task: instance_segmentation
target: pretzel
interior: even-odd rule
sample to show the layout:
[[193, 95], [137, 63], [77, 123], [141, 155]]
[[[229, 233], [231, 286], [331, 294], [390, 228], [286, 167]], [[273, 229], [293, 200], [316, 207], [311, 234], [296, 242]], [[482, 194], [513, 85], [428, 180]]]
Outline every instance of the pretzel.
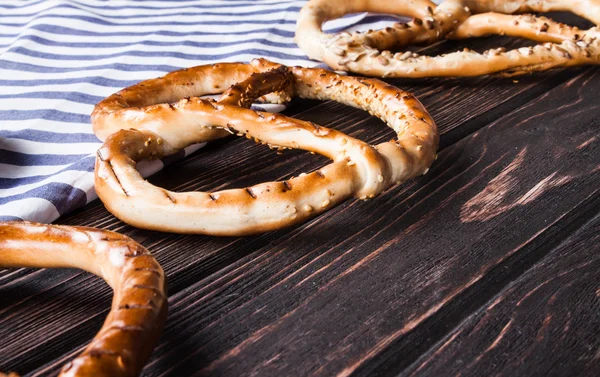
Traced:
[[[157, 87], [153, 102], [166, 101], [134, 110], [142, 114], [149, 114], [147, 118], [137, 118], [134, 124], [137, 129], [120, 131], [110, 136], [98, 151], [95, 173], [96, 192], [109, 211], [122, 220], [137, 227], [162, 231], [219, 235], [243, 235], [269, 231], [301, 222], [332, 207], [351, 196], [366, 200], [373, 197], [392, 185], [426, 172], [433, 161], [438, 144], [438, 132], [435, 123], [417, 99], [408, 93], [377, 80], [342, 76], [326, 70], [295, 67], [289, 68], [261, 59], [254, 59], [245, 70], [260, 72], [248, 79], [262, 83], [275, 79], [270, 88], [263, 87], [255, 96], [272, 89], [304, 98], [336, 101], [366, 110], [385, 121], [398, 134], [396, 140], [373, 146], [334, 130], [281, 115], [246, 109], [225, 98], [238, 98], [230, 92], [245, 93], [240, 85], [227, 90], [220, 101], [191, 97], [176, 102], [179, 96], [194, 96], [194, 88], [177, 87], [182, 82], [194, 83], [199, 79], [211, 81], [206, 75], [207, 67], [202, 66], [172, 73], [161, 79], [162, 86], [156, 86], [154, 81], [138, 84], [138, 88]], [[262, 183], [251, 187], [213, 192], [197, 192], [177, 193], [156, 187], [145, 181], [135, 169], [136, 162], [147, 158], [159, 158], [191, 143], [202, 141], [206, 133], [203, 129], [228, 131], [280, 149], [302, 149], [321, 154], [333, 160], [331, 164], [311, 173], [279, 182]], [[102, 109], [110, 108], [117, 112], [128, 111], [130, 104], [121, 101], [122, 96], [110, 97], [101, 103]], [[156, 133], [156, 119], [169, 124]], [[286, 97], [278, 94], [276, 100]], [[111, 115], [99, 114], [106, 119]], [[133, 87], [127, 93], [136, 92]]]
[[[301, 10], [297, 24], [295, 40], [299, 46], [310, 58], [324, 62], [334, 69], [348, 71], [368, 76], [417, 78], [435, 76], [476, 76], [497, 73], [510, 76], [554, 68], [588, 64], [600, 64], [600, 31], [597, 27], [584, 31], [544, 18], [528, 14], [515, 16], [511, 14], [526, 12], [571, 11], [600, 25], [600, 0], [446, 0], [439, 5], [427, 0], [392, 0], [386, 1], [352, 0], [335, 1], [327, 0], [310, 0]], [[508, 51], [503, 48], [493, 49], [480, 53], [468, 50], [432, 57], [419, 55], [413, 52], [389, 52], [415, 44], [429, 45], [444, 38], [455, 39], [484, 36], [494, 34], [526, 38], [545, 43]], [[388, 13], [412, 17], [412, 22], [398, 23], [381, 30], [330, 35], [323, 33], [322, 23], [354, 12], [367, 12]]]
[[162, 268], [147, 250], [129, 238], [113, 232], [84, 227], [48, 225], [28, 222], [0, 222], [0, 267], [73, 267], [82, 269], [102, 277], [114, 290], [112, 307], [101, 329], [83, 352], [64, 366], [59, 376], [137, 376], [151, 353], [160, 333], [163, 329], [167, 311], [167, 303], [165, 295], [165, 278]]

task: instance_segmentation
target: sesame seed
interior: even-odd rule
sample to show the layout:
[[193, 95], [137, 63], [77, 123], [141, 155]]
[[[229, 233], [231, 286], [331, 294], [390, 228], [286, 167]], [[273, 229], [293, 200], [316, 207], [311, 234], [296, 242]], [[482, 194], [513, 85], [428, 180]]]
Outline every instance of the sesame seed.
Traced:
[[384, 66], [388, 65], [389, 63], [389, 62], [385, 57], [380, 55], [377, 59], [380, 64]]
[[335, 55], [340, 56], [342, 57], [346, 55], [346, 51], [340, 48], [333, 48], [332, 51]]
[[312, 206], [308, 204], [305, 204], [303, 208], [305, 211], [310, 213], [311, 212], [314, 210]]
[[323, 200], [322, 206], [323, 208], [327, 207], [330, 203], [330, 200], [325, 200], [324, 202]]
[[380, 173], [377, 178], [378, 182], [381, 182], [379, 183], [383, 182], [384, 178]]

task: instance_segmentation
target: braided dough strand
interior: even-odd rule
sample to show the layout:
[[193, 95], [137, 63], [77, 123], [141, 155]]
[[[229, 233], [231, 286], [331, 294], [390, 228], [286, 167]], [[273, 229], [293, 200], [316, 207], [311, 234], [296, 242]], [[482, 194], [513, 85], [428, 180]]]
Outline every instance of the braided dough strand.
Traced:
[[[456, 29], [456, 24], [465, 21], [471, 13], [458, 3], [454, 1], [448, 1], [439, 6], [429, 0], [418, 0], [410, 1], [402, 0], [380, 1], [351, 0], [340, 2], [334, 2], [326, 0], [314, 0], [309, 2], [301, 10], [297, 25], [295, 39], [297, 44], [310, 58], [327, 62], [331, 60], [340, 62], [340, 67], [351, 60], [359, 60], [368, 52], [354, 49], [354, 53], [348, 53], [345, 47], [357, 48], [364, 45], [370, 47], [374, 50], [385, 50], [404, 47], [413, 44], [431, 44]], [[321, 25], [326, 21], [335, 19], [347, 14], [367, 11], [379, 13], [391, 13], [415, 18], [410, 23], [398, 23], [391, 27], [381, 30], [370, 30], [365, 33], [356, 32], [352, 33], [345, 32], [337, 35], [325, 35], [321, 29]]]
[[475, 13], [493, 12], [507, 14], [515, 14], [537, 12], [543, 12], [564, 11], [571, 12], [596, 24], [600, 24], [600, 2], [597, 0], [462, 0], [461, 3]]
[[112, 307], [101, 329], [83, 352], [63, 367], [60, 376], [137, 376], [151, 353], [165, 322], [167, 309], [165, 293], [165, 277], [161, 267], [147, 250], [129, 238], [117, 233], [90, 228], [49, 225], [25, 222], [0, 223], [0, 267], [72, 267], [82, 269], [102, 277], [114, 290]]
[[[361, 0], [345, 0], [339, 4], [324, 0], [312, 0], [301, 10], [296, 31], [296, 41], [309, 57], [323, 61], [335, 69], [345, 70], [370, 76], [395, 77], [474, 76], [503, 72], [512, 75], [560, 67], [600, 63], [600, 31], [596, 28], [584, 31], [555, 22], [547, 18], [528, 15], [507, 15], [493, 12], [517, 13], [525, 11], [538, 11], [571, 10], [595, 22], [599, 20], [600, 10], [600, 0], [562, 1], [525, 1], [447, 0], [438, 6], [426, 0], [411, 2], [394, 1], [385, 2], [392, 13], [416, 18], [408, 23], [400, 23], [382, 30], [326, 35], [321, 30], [322, 23], [349, 13], [366, 11], [381, 12], [381, 8], [369, 1]], [[507, 51], [502, 48], [479, 53], [467, 50], [434, 57], [422, 56], [412, 52], [391, 53], [389, 49], [398, 49], [413, 44], [430, 44], [443, 38], [459, 39], [489, 35], [496, 34], [527, 38], [547, 44]]]
[[[145, 81], [131, 87], [126, 88], [108, 97], [96, 105], [91, 116], [94, 132], [98, 138], [104, 141], [110, 135], [122, 129], [143, 128], [155, 133], [175, 151], [189, 145], [194, 141], [210, 141], [230, 135], [226, 130], [213, 128], [198, 118], [185, 118], [183, 114], [175, 109], [174, 102], [204, 95], [223, 93], [218, 102], [225, 103], [234, 103], [239, 106], [248, 107], [258, 98], [274, 91], [282, 94], [268, 97], [271, 102], [280, 102], [289, 98], [289, 93], [281, 92], [286, 86], [285, 81], [290, 78], [282, 76], [289, 73], [277, 69], [258, 80], [256, 73], [263, 73], [274, 68], [250, 64], [232, 63], [221, 63], [198, 67], [192, 70], [184, 69], [170, 73], [162, 77]], [[182, 138], [179, 129], [171, 125], [175, 124], [189, 128], [187, 138]], [[275, 81], [279, 87], [273, 87]]]
[[[243, 235], [273, 230], [303, 221], [330, 208], [351, 196], [363, 199], [372, 198], [394, 183], [401, 182], [425, 172], [433, 161], [438, 143], [437, 127], [420, 103], [410, 94], [377, 80], [341, 76], [326, 70], [294, 67], [290, 69], [291, 81], [284, 75], [279, 76], [280, 84], [289, 85], [288, 92], [304, 98], [331, 100], [364, 109], [379, 117], [395, 130], [398, 136], [397, 140], [373, 146], [334, 130], [281, 115], [255, 111], [226, 103], [221, 103], [199, 98], [184, 99], [173, 105], [173, 111], [178, 113], [178, 119], [197, 119], [194, 123], [188, 122], [183, 129], [178, 123], [170, 125], [178, 132], [172, 132], [171, 144], [183, 146], [183, 139], [192, 143], [204, 140], [189, 140], [188, 134], [201, 135], [189, 127], [205, 127], [198, 124], [208, 124], [219, 129], [225, 129], [277, 148], [297, 148], [322, 154], [334, 162], [314, 172], [281, 182], [270, 182], [240, 189], [232, 189], [215, 192], [197, 192], [177, 193], [156, 187], [145, 181], [135, 169], [136, 162], [143, 159], [160, 157], [171, 152], [159, 135], [143, 128], [144, 124], [140, 122], [138, 130], [123, 130], [109, 137], [98, 152], [95, 180], [96, 191], [107, 208], [123, 221], [141, 228], [184, 233], [196, 233], [216, 235]], [[285, 67], [263, 60], [255, 60], [251, 64], [265, 70], [256, 78]], [[195, 69], [204, 70], [203, 66], [187, 70], [193, 77]], [[274, 87], [282, 89], [281, 85], [273, 83]]]

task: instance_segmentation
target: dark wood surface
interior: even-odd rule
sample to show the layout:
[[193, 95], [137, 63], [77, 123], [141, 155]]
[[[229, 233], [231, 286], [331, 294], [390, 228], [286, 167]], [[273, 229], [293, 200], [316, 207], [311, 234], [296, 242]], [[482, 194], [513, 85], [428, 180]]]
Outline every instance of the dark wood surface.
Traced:
[[[555, 71], [514, 79], [507, 78], [388, 80], [414, 93], [431, 112], [442, 133], [439, 157], [427, 175], [393, 188], [370, 202], [351, 200], [300, 226], [251, 237], [227, 238], [166, 234], [135, 229], [117, 220], [97, 201], [62, 219], [58, 223], [94, 226], [121, 232], [139, 241], [156, 255], [168, 275], [170, 313], [164, 334], [143, 376], [445, 376], [533, 376], [599, 376], [600, 366], [600, 69], [593, 67]], [[111, 291], [101, 279], [76, 270], [17, 270], [0, 270], [0, 370], [40, 376], [55, 375], [62, 364], [82, 349], [99, 328], [110, 305]], [[282, 179], [315, 169], [327, 162], [324, 158], [293, 150], [280, 156], [247, 140], [234, 138], [214, 143], [152, 177], [151, 182], [176, 191], [220, 189]], [[339, 129], [374, 144], [394, 136], [378, 119], [338, 104], [296, 100], [285, 114]], [[494, 38], [459, 43], [480, 49], [494, 45], [519, 46], [523, 42]], [[429, 50], [442, 51], [457, 49], [457, 43], [444, 43]]]

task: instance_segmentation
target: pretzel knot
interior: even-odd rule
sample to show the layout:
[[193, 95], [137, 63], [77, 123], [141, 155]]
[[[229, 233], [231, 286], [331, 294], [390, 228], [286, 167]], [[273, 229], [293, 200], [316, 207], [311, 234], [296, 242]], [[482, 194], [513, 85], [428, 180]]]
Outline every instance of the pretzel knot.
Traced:
[[113, 376], [137, 376], [150, 355], [164, 325], [167, 313], [166, 284], [162, 268], [147, 250], [131, 239], [117, 233], [92, 228], [49, 225], [26, 222], [0, 222], [0, 267], [72, 267], [82, 269], [102, 277], [114, 290], [112, 307], [101, 329], [82, 353], [63, 367], [59, 376]]
[[[108, 137], [98, 152], [95, 176], [96, 191], [107, 208], [120, 219], [138, 227], [164, 231], [221, 235], [244, 235], [272, 230], [303, 221], [330, 208], [351, 196], [363, 199], [372, 198], [390, 186], [426, 172], [433, 161], [438, 144], [438, 133], [435, 123], [417, 99], [410, 94], [377, 80], [342, 76], [322, 69], [290, 68], [257, 58], [249, 64], [222, 64], [198, 67], [171, 73], [165, 77], [144, 82], [115, 94], [98, 104], [93, 117], [96, 128], [101, 134], [106, 134], [104, 127], [133, 126], [137, 129], [122, 130]], [[188, 145], [221, 135], [224, 131], [246, 137], [278, 149], [301, 149], [321, 154], [334, 162], [311, 173], [279, 182], [262, 183], [251, 187], [213, 192], [196, 192], [178, 193], [155, 187], [144, 180], [135, 169], [135, 163], [143, 159], [162, 157]], [[385, 121], [399, 135], [396, 140], [373, 146], [332, 129], [281, 115], [246, 109], [254, 100], [270, 92], [278, 92], [270, 100], [287, 100], [289, 96], [323, 100], [333, 100], [366, 110]], [[232, 83], [222, 76], [230, 71], [240, 82], [226, 90], [218, 101], [197, 97], [225, 88], [213, 82]]]
[[[596, 27], [584, 30], [555, 22], [545, 17], [537, 17], [529, 14], [512, 15], [518, 13], [529, 12], [570, 11], [599, 25], [600, 21], [600, 0], [579, 0], [575, 1], [559, 0], [447, 0], [439, 5], [427, 0], [394, 0], [384, 1], [350, 0], [337, 1], [323, 0], [310, 0], [300, 12], [296, 30], [296, 41], [300, 47], [310, 58], [322, 61], [335, 69], [349, 71], [369, 76], [394, 77], [469, 76], [499, 73], [509, 76], [561, 67], [589, 64], [600, 64], [600, 30]], [[482, 53], [467, 50], [434, 57], [422, 56], [412, 52], [391, 53], [412, 44], [428, 45], [444, 38], [455, 39], [484, 36], [491, 34], [505, 35], [525, 38], [546, 43], [509, 51], [502, 48], [488, 50]], [[370, 12], [385, 13], [413, 17], [412, 22], [398, 23], [383, 30], [327, 35], [321, 29], [324, 22], [355, 12]]]

